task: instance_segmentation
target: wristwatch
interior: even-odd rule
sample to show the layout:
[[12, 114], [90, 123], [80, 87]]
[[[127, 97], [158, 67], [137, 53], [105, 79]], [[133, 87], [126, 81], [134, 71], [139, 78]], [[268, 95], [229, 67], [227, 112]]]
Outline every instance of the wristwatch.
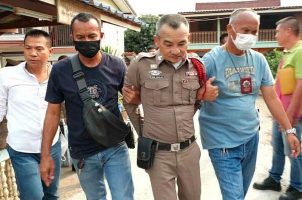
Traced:
[[288, 135], [288, 134], [292, 134], [296, 135], [296, 128], [293, 128], [285, 130], [285, 134]]

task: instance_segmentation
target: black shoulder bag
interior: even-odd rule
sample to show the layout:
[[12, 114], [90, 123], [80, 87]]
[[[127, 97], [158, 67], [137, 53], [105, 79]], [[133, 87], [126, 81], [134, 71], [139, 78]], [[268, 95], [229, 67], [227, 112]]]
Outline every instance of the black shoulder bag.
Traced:
[[137, 166], [144, 169], [148, 169], [152, 167], [154, 160], [156, 150], [157, 146], [157, 142], [155, 140], [141, 136], [141, 137], [138, 138], [138, 142], [137, 157]]
[[[150, 169], [152, 166], [154, 161], [155, 155], [155, 153], [157, 149], [157, 145], [158, 143], [154, 140], [149, 138], [143, 137], [143, 132], [141, 131], [141, 133], [139, 134], [137, 150], [137, 166], [143, 169]], [[141, 129], [142, 131], [143, 129], [142, 125], [143, 127], [144, 120], [140, 114], [140, 120]]]
[[130, 126], [128, 126], [121, 120], [110, 111], [101, 104], [93, 100], [90, 96], [88, 92], [86, 82], [81, 67], [79, 60], [78, 55], [75, 55], [71, 57], [72, 68], [73, 70], [73, 78], [76, 80], [79, 91], [79, 94], [83, 103], [83, 118], [87, 133], [92, 137], [96, 142], [105, 147], [110, 147], [120, 142], [124, 141], [127, 136], [128, 140], [133, 134]]

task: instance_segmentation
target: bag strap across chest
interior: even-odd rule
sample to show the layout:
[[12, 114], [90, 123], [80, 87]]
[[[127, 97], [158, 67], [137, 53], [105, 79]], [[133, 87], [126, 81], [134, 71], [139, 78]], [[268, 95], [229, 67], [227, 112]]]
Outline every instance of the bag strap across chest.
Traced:
[[78, 54], [75, 55], [71, 57], [71, 61], [73, 72], [73, 78], [76, 80], [80, 96], [82, 101], [85, 102], [89, 101], [93, 98], [91, 98], [88, 92], [86, 83], [83, 71], [82, 72], [81, 65], [79, 59]]

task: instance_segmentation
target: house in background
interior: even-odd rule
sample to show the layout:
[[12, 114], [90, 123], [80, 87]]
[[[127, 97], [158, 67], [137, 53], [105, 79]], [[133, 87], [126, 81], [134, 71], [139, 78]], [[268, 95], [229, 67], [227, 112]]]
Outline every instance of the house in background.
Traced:
[[226, 25], [228, 24], [230, 15], [235, 9], [242, 8], [253, 8], [260, 16], [260, 29], [258, 35], [258, 41], [254, 49], [261, 52], [266, 52], [279, 47], [277, 42], [275, 39], [275, 30], [276, 26], [275, 23], [279, 20], [285, 17], [292, 16], [296, 17], [300, 23], [301, 31], [302, 29], [302, 6], [281, 6], [280, 0], [247, 0], [249, 1], [233, 2], [224, 2], [202, 3], [196, 3], [195, 11], [189, 12], [179, 12], [187, 18], [190, 24], [191, 42], [188, 50], [196, 52], [201, 55], [202, 55], [219, 44], [219, 39], [220, 35], [226, 32]]
[[29, 28], [38, 27], [50, 33], [52, 37], [52, 44], [54, 48], [54, 52], [50, 59], [52, 61], [56, 61], [61, 54], [70, 55], [76, 53], [70, 36], [70, 27], [69, 25], [73, 16], [80, 12], [88, 12], [93, 14], [102, 21], [102, 32], [104, 32], [104, 37], [102, 41], [102, 46], [109, 46], [116, 50], [120, 56], [124, 50], [124, 31], [128, 28], [136, 31], [140, 31], [140, 21], [136, 18], [136, 14], [127, 0], [34, 0], [0, 0], [0, 67], [6, 66], [6, 59], [10, 59], [20, 61], [24, 60], [22, 50], [24, 35]]

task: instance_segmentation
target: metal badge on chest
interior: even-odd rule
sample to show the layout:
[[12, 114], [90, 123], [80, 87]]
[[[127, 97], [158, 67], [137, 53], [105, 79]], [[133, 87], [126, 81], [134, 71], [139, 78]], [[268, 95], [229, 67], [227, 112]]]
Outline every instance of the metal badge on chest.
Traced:
[[164, 78], [163, 73], [162, 75], [162, 71], [158, 70], [158, 68], [157, 64], [150, 64], [150, 72], [149, 70], [150, 77], [151, 79], [155, 79]]

